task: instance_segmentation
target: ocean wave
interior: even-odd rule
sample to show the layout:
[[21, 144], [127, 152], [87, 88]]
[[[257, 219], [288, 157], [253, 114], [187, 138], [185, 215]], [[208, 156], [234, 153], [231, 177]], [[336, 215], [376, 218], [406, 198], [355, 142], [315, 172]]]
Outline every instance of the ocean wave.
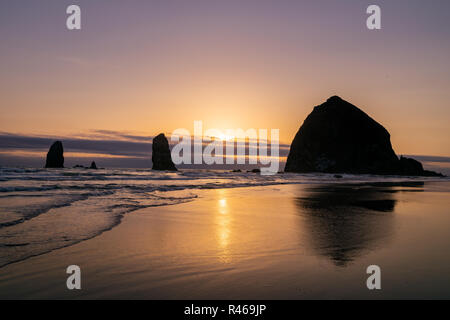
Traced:
[[339, 180], [331, 174], [298, 174], [288, 173], [271, 176], [262, 176], [258, 174], [243, 172], [233, 172], [221, 170], [181, 170], [177, 172], [157, 172], [146, 169], [109, 169], [90, 171], [83, 169], [62, 169], [58, 170], [15, 168], [0, 168], [0, 267], [18, 261], [87, 240], [113, 228], [120, 223], [125, 214], [149, 207], [173, 205], [193, 201], [198, 197], [197, 191], [208, 189], [238, 188], [290, 184], [359, 183], [391, 183], [408, 181], [412, 183], [420, 181], [450, 181], [448, 178], [436, 178], [362, 175], [343, 175]]
[[87, 197], [73, 201], [64, 208], [64, 206], [54, 206], [45, 211], [21, 223], [12, 224], [4, 228], [0, 228], [0, 267], [35, 256], [47, 253], [60, 248], [66, 247], [97, 236], [117, 226], [121, 221], [125, 214], [141, 209], [152, 207], [172, 205], [193, 201], [198, 196], [193, 194], [174, 196], [167, 196], [155, 194], [137, 196], [132, 193], [118, 192], [113, 194], [98, 196], [93, 198]]
[[56, 208], [60, 208], [68, 206], [75, 202], [87, 199], [89, 195], [75, 195], [63, 197], [54, 198], [54, 197], [49, 198], [49, 201], [43, 203], [31, 204], [27, 202], [25, 205], [17, 204], [13, 209], [16, 214], [20, 216], [20, 218], [0, 223], [0, 229], [6, 227], [10, 227], [19, 224], [36, 217], [47, 212], [52, 209]]

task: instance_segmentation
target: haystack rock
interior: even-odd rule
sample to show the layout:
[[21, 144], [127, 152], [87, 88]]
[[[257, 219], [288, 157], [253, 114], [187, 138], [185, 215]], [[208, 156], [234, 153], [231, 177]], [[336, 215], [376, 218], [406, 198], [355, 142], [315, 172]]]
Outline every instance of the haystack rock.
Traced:
[[171, 158], [171, 154], [168, 141], [164, 134], [161, 133], [153, 139], [152, 146], [152, 159], [153, 165], [152, 170], [159, 170], [178, 171], [174, 164]]
[[64, 166], [63, 146], [61, 141], [55, 141], [51, 146], [47, 154], [45, 168], [63, 168]]
[[421, 176], [441, 175], [424, 169], [421, 164], [416, 160], [403, 157], [399, 160], [392, 147], [390, 140], [390, 135], [385, 128], [357, 107], [337, 96], [333, 96], [324, 103], [315, 107], [305, 120], [296, 135], [291, 145], [285, 168], [285, 172], [297, 172], [301, 173], [314, 172], [336, 173], [412, 175]]
[[97, 167], [95, 161], [93, 161], [90, 166], [89, 169], [97, 169]]

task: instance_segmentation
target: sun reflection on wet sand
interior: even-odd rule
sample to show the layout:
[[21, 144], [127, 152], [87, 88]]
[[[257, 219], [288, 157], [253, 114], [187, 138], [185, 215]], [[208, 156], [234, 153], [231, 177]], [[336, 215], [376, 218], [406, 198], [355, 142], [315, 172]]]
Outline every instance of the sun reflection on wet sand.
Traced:
[[366, 299], [373, 298], [373, 293], [366, 288], [366, 267], [374, 263], [381, 267], [384, 281], [389, 284], [389, 290], [380, 290], [378, 298], [446, 298], [450, 296], [448, 286], [450, 275], [442, 271], [450, 268], [448, 228], [450, 224], [448, 183], [415, 183], [396, 183], [292, 185], [239, 189], [203, 190], [195, 201], [172, 206], [152, 207], [127, 215], [119, 226], [92, 239], [69, 247], [0, 268], [0, 298], [74, 298], [73, 293], [61, 285], [60, 271], [75, 261], [84, 269], [84, 281], [90, 285], [78, 292], [76, 298], [196, 299]]
[[230, 211], [228, 206], [227, 197], [227, 190], [221, 189], [217, 191], [219, 196], [218, 197], [216, 219], [217, 230], [217, 234], [219, 253], [218, 257], [221, 262], [227, 263], [231, 262], [231, 257], [229, 248], [231, 231], [230, 226], [231, 222]]

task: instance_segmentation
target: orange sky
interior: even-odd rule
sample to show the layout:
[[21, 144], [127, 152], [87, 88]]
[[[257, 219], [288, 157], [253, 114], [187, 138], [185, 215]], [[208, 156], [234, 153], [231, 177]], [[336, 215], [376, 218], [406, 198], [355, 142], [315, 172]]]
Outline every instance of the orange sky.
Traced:
[[[106, 1], [80, 2], [84, 19], [82, 31], [65, 31], [65, 1], [42, 6], [22, 2], [8, 7], [8, 17], [2, 17], [0, 31], [2, 56], [0, 62], [1, 131], [22, 134], [77, 135], [95, 130], [113, 130], [149, 135], [185, 128], [193, 131], [193, 120], [203, 120], [204, 129], [251, 128], [280, 129], [281, 143], [290, 143], [299, 127], [312, 108], [333, 95], [337, 95], [361, 108], [389, 130], [395, 151], [400, 154], [450, 155], [450, 110], [448, 106], [450, 99], [449, 29], [442, 7], [423, 4], [405, 6], [380, 1], [384, 19], [382, 31], [370, 31], [365, 28], [365, 3], [354, 1], [341, 6], [322, 0], [315, 4], [285, 4], [274, 7], [273, 2], [262, 1], [244, 5], [234, 1], [219, 5], [200, 1], [193, 7], [136, 2], [126, 7], [117, 2], [107, 5]], [[450, 10], [449, 2], [443, 2], [444, 7]], [[2, 2], [0, 12], [7, 11]]]

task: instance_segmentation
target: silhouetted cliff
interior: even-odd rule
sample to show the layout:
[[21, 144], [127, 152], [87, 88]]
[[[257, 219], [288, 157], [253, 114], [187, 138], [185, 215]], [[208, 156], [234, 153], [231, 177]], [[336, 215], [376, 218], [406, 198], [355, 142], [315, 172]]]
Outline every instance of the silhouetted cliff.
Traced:
[[440, 175], [433, 172], [424, 170], [419, 161], [402, 157], [399, 161], [391, 145], [390, 135], [384, 127], [358, 108], [337, 96], [333, 96], [324, 103], [315, 107], [305, 120], [296, 135], [291, 145], [285, 168], [285, 172], [298, 172], [302, 173], [311, 172], [344, 173], [373, 174], [414, 175], [421, 176]]

